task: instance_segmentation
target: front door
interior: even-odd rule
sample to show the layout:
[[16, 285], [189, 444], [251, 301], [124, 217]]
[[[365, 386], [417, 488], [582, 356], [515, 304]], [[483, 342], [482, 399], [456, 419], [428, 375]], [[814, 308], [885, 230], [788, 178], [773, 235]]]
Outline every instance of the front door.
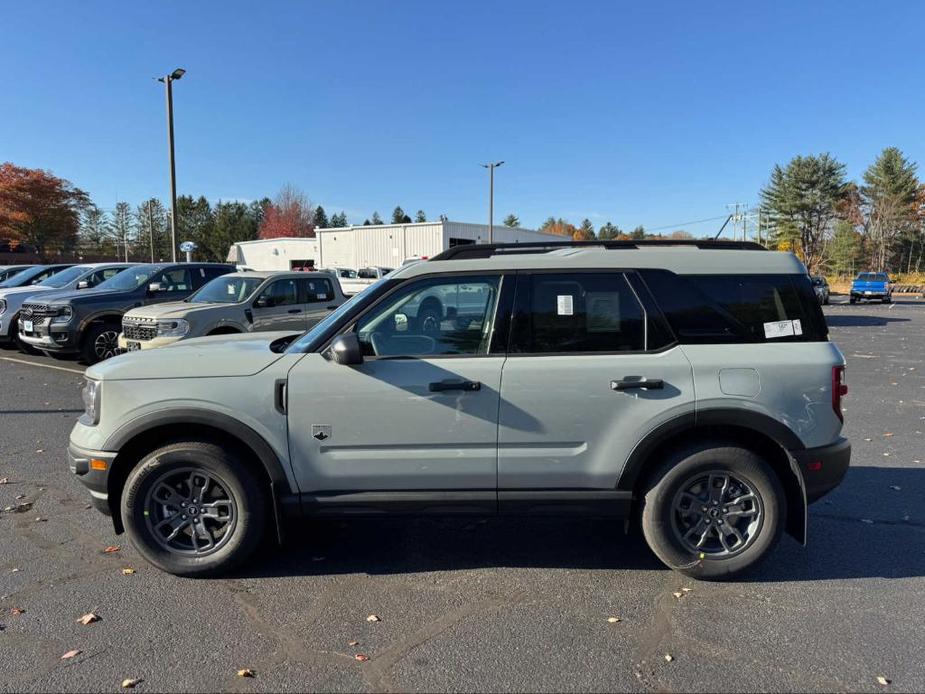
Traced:
[[252, 310], [254, 319], [253, 326], [253, 331], [295, 330], [299, 331], [304, 330], [306, 324], [304, 306], [300, 300], [299, 281], [295, 278], [286, 278], [273, 281], [260, 292], [254, 301]]
[[355, 366], [343, 366], [316, 353], [307, 355], [290, 370], [288, 385], [290, 448], [298, 484], [303, 492], [362, 492], [408, 490], [481, 490], [481, 499], [494, 508], [497, 470], [497, 422], [503, 353], [496, 356], [489, 351], [501, 284], [500, 275], [412, 279], [383, 298], [352, 325], [364, 350], [365, 362]]
[[628, 277], [618, 271], [526, 274], [519, 276], [509, 357], [504, 365], [499, 430], [499, 499], [504, 510], [507, 490], [614, 490], [625, 460], [637, 442], [657, 425], [683, 413], [693, 413], [694, 401], [692, 367], [680, 347], [670, 345], [670, 336], [648, 315]]

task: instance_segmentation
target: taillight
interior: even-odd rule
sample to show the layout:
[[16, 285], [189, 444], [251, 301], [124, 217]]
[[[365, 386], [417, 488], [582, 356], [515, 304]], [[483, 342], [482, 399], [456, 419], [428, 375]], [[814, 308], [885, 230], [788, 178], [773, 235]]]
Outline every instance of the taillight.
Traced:
[[848, 391], [846, 380], [846, 369], [844, 365], [832, 367], [832, 408], [840, 420], [844, 421], [841, 404], [842, 397], [846, 395]]

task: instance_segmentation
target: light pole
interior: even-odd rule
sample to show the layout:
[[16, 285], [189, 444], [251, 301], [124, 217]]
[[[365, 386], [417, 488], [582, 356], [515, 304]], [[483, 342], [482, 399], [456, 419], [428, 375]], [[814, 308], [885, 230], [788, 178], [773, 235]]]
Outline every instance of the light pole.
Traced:
[[177, 68], [172, 73], [157, 79], [165, 84], [166, 92], [166, 101], [168, 129], [169, 160], [171, 192], [171, 250], [172, 262], [176, 262], [177, 258], [176, 225], [176, 182], [174, 148], [173, 104], [172, 95], [172, 82], [181, 79], [185, 73], [185, 69]]
[[489, 243], [493, 243], [493, 179], [494, 169], [501, 166], [505, 161], [499, 161], [491, 163], [482, 164], [483, 168], [489, 169], [490, 179], [489, 212]]

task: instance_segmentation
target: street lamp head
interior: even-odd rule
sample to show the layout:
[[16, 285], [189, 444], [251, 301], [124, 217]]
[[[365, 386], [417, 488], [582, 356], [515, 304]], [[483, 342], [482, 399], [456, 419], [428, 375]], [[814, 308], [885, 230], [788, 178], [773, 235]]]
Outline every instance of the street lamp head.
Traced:
[[182, 68], [177, 68], [171, 73], [170, 78], [173, 80], [178, 80], [182, 78], [186, 71]]

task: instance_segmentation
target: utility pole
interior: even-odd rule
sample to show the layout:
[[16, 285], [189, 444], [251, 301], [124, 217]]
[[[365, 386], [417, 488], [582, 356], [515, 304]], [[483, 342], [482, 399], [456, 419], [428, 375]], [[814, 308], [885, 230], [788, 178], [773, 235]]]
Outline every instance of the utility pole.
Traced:
[[174, 147], [173, 101], [172, 96], [172, 82], [181, 79], [185, 73], [185, 69], [179, 68], [165, 76], [157, 79], [165, 84], [167, 114], [170, 179], [171, 195], [171, 254], [172, 262], [176, 262], [177, 258], [176, 221], [176, 181]]
[[491, 163], [482, 164], [483, 168], [489, 169], [490, 186], [489, 197], [489, 243], [493, 243], [493, 179], [494, 169], [501, 166], [505, 161], [499, 161]]
[[150, 262], [155, 263], [154, 248], [154, 235], [153, 230], [154, 224], [152, 206], [153, 200], [149, 199], [148, 204], [149, 235], [150, 247]]
[[[730, 217], [733, 223], [733, 231], [732, 235], [734, 241], [738, 237], [737, 226], [739, 222], [743, 222], [743, 239], [744, 241], [745, 228], [744, 219], [745, 215], [744, 212], [747, 208], [746, 203], [737, 202], [724, 205], [727, 209], [732, 211]], [[739, 210], [741, 206], [742, 211]]]

